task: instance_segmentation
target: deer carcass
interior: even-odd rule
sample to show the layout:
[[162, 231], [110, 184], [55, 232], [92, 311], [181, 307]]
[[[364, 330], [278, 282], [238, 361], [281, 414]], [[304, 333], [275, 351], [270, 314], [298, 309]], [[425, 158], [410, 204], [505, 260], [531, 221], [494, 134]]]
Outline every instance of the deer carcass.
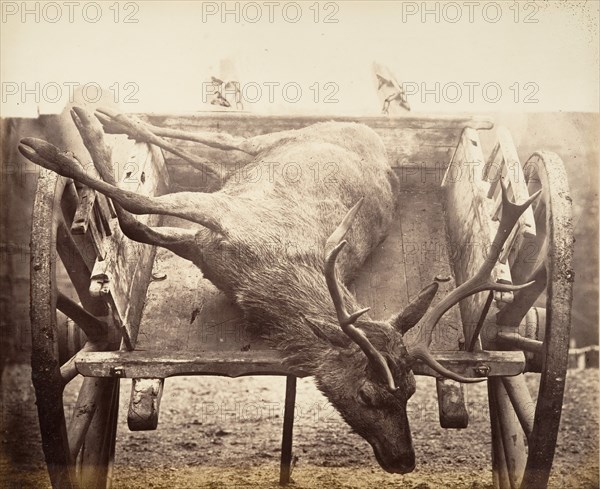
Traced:
[[[490, 274], [504, 242], [517, 219], [533, 199], [518, 207], [505, 198], [499, 230], [485, 265], [479, 273], [429, 310], [438, 286], [434, 281], [403, 311], [384, 321], [371, 320], [345, 286], [374, 248], [383, 240], [395, 212], [394, 188], [398, 185], [381, 140], [370, 128], [361, 124], [326, 122], [295, 130], [244, 139], [217, 133], [188, 133], [155, 127], [109, 111], [96, 112], [107, 133], [125, 133], [134, 139], [158, 145], [185, 157], [196, 167], [214, 173], [209, 162], [179, 150], [162, 137], [184, 138], [221, 149], [244, 151], [254, 157], [246, 168], [269, 163], [273, 169], [268, 178], [250, 182], [231, 174], [225, 177], [220, 189], [212, 193], [183, 192], [148, 198], [116, 187], [110, 157], [98, 120], [77, 107], [71, 112], [102, 180], [87, 172], [74, 156], [38, 139], [22, 138], [19, 150], [29, 159], [64, 176], [70, 177], [112, 198], [124, 233], [135, 240], [165, 247], [196, 264], [207, 278], [238, 304], [250, 324], [261, 330], [284, 356], [287, 363], [313, 375], [318, 386], [353, 429], [370, 443], [381, 466], [389, 472], [404, 473], [414, 470], [415, 458], [407, 416], [407, 402], [416, 389], [411, 366], [414, 359], [422, 360], [442, 376], [465, 382], [482, 380], [465, 378], [439, 365], [428, 350], [433, 329], [443, 313], [463, 297], [484, 290], [517, 290], [522, 287], [494, 283]], [[197, 230], [168, 227], [150, 228], [137, 221], [130, 213], [174, 215], [201, 225]], [[337, 172], [329, 179], [318, 178], [308, 167], [334, 163]], [[301, 163], [302, 171], [292, 180], [279, 171], [289, 162]], [[414, 342], [406, 345], [402, 335], [417, 324], [419, 331]], [[294, 246], [273, 246], [279, 242]]]

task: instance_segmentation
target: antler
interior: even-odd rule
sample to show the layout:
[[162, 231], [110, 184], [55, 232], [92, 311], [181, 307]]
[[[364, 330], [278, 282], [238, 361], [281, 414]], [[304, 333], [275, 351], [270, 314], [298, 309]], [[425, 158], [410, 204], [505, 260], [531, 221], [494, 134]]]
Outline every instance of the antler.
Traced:
[[334, 304], [338, 320], [343, 332], [351, 338], [362, 350], [370, 361], [380, 372], [387, 383], [389, 390], [393, 392], [397, 390], [392, 374], [385, 358], [371, 343], [363, 331], [354, 326], [354, 322], [362, 315], [367, 312], [369, 308], [362, 309], [351, 314], [346, 310], [340, 285], [337, 279], [335, 267], [337, 257], [347, 243], [343, 238], [350, 228], [355, 217], [363, 203], [362, 197], [346, 215], [340, 224], [328, 239], [325, 246], [325, 276], [327, 285]]
[[408, 352], [413, 358], [421, 360], [434, 370], [446, 377], [462, 382], [476, 382], [482, 380], [464, 377], [445, 368], [434, 359], [428, 347], [432, 340], [433, 330], [444, 313], [463, 299], [479, 292], [492, 290], [506, 292], [520, 290], [533, 284], [534, 281], [520, 285], [502, 284], [494, 281], [491, 274], [505, 243], [513, 228], [522, 214], [540, 194], [541, 190], [532, 195], [522, 204], [515, 204], [509, 200], [505, 186], [501, 180], [502, 196], [502, 214], [496, 235], [492, 243], [491, 248], [480, 270], [471, 278], [454, 290], [426, 313], [418, 324], [418, 335], [414, 343], [406, 345]]

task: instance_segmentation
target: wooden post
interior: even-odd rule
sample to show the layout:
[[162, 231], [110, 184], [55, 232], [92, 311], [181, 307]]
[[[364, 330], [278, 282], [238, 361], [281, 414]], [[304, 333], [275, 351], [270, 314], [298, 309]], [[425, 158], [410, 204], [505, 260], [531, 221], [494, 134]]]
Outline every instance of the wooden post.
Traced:
[[139, 431], [154, 430], [157, 428], [160, 408], [160, 401], [163, 393], [164, 379], [146, 379], [134, 378], [133, 380], [127, 421], [130, 431]]
[[467, 428], [469, 418], [464, 399], [464, 387], [461, 383], [448, 379], [436, 378], [436, 384], [438, 401], [440, 425], [443, 428], [453, 428], [458, 429]]
[[292, 453], [293, 431], [294, 415], [296, 392], [296, 376], [286, 376], [286, 391], [284, 415], [282, 443], [282, 447], [280, 471], [280, 485], [286, 485], [290, 482], [290, 478], [292, 470]]

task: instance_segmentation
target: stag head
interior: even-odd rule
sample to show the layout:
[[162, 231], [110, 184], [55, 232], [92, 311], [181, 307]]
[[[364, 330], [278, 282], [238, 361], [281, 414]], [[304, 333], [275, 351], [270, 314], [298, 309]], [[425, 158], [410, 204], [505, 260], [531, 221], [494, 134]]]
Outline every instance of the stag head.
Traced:
[[[449, 370], [435, 360], [429, 349], [434, 328], [444, 313], [461, 300], [476, 293], [488, 290], [515, 291], [530, 286], [533, 282], [520, 285], [500, 284], [494, 281], [491, 274], [506, 240], [521, 215], [540, 193], [533, 194], [525, 203], [518, 205], [509, 201], [505, 187], [502, 185], [502, 214], [495, 239], [481, 269], [472, 277], [430, 309], [430, 305], [438, 289], [436, 281], [424, 288], [414, 301], [403, 311], [385, 321], [370, 320], [365, 315], [367, 308], [348, 313], [346, 304], [354, 303], [351, 295], [336, 276], [336, 259], [347, 243], [343, 240], [362, 204], [362, 198], [348, 213], [326, 243], [324, 272], [328, 289], [334, 305], [339, 325], [351, 343], [344, 345], [336, 335], [326, 335], [332, 347], [328, 356], [319, 368], [318, 385], [353, 429], [369, 442], [379, 463], [387, 472], [406, 473], [414, 469], [415, 457], [407, 415], [407, 402], [416, 390], [412, 364], [417, 360], [424, 362], [441, 376], [462, 382], [480, 382], [481, 378], [467, 378]], [[414, 326], [418, 331], [411, 343], [405, 343], [404, 334]], [[324, 329], [311, 322], [312, 331], [323, 336]]]

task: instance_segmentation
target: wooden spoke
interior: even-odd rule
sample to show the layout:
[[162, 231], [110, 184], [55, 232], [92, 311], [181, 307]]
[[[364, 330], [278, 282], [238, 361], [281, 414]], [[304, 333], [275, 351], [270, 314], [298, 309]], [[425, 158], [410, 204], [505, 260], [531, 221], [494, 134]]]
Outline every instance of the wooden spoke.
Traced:
[[545, 266], [540, 266], [531, 277], [529, 280], [536, 282], [533, 285], [523, 290], [516, 293], [513, 302], [507, 307], [505, 307], [498, 312], [497, 319], [498, 326], [507, 326], [517, 328], [523, 319], [542, 293], [547, 289], [547, 274]]
[[88, 341], [78, 353], [74, 355], [60, 367], [60, 375], [65, 385], [75, 378], [78, 374], [75, 362], [77, 358], [81, 353], [90, 352], [103, 351], [108, 346], [108, 342], [105, 340], [99, 340], [97, 341]]
[[81, 387], [71, 420], [68, 427], [68, 438], [71, 458], [75, 460], [83, 444], [90, 425], [94, 416], [99, 398], [98, 379], [90, 378], [85, 378]]
[[81, 485], [87, 489], [104, 489], [110, 486], [110, 481], [112, 477], [112, 466], [115, 448], [119, 395], [119, 379], [97, 379], [98, 397], [100, 401], [97, 405], [95, 414], [88, 431], [84, 445], [81, 452], [81, 462], [80, 475]]
[[86, 258], [71, 235], [70, 231], [67, 224], [63, 218], [58, 222], [58, 228], [56, 232], [56, 244], [58, 253], [72, 283], [76, 290], [82, 305], [85, 309], [95, 316], [105, 316], [109, 313], [106, 303], [101, 299], [93, 296], [89, 293], [90, 277], [94, 262]]
[[524, 434], [522, 430], [517, 416], [513, 408], [505, 388], [501, 379], [492, 379], [490, 382], [495, 395], [495, 401], [497, 409], [497, 414], [504, 453], [510, 485], [512, 489], [518, 489], [521, 484], [527, 460], [527, 453]]
[[496, 394], [492, 382], [488, 382], [488, 391], [489, 407], [491, 426], [492, 450], [492, 471], [494, 487], [497, 489], [511, 489], [501, 431], [498, 408], [496, 401]]
[[95, 317], [78, 304], [59, 291], [57, 297], [57, 308], [64, 314], [76, 322], [79, 327], [83, 330], [88, 338], [95, 339], [105, 338], [108, 333], [108, 328], [106, 324]]
[[511, 377], [506, 377], [502, 378], [502, 382], [517, 416], [524, 432], [528, 440], [533, 429], [534, 421], [535, 404], [532, 399], [527, 386], [523, 375]]

